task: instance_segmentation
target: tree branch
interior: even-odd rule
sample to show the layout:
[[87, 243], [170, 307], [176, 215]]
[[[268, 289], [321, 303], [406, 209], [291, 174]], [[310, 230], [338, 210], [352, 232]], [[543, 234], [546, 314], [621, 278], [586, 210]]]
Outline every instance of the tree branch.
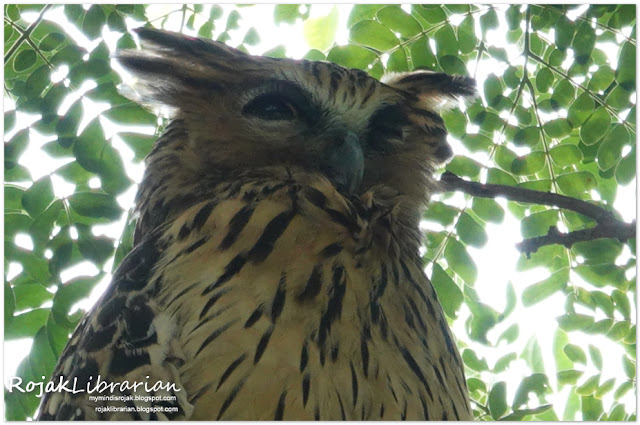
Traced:
[[615, 238], [623, 241], [636, 237], [635, 221], [631, 223], [624, 223], [619, 220], [610, 212], [599, 206], [577, 199], [549, 192], [543, 192], [506, 185], [488, 184], [466, 181], [450, 172], [445, 172], [441, 177], [437, 192], [460, 191], [475, 196], [487, 198], [494, 198], [501, 196], [513, 201], [552, 206], [577, 212], [596, 221], [597, 225], [592, 228], [575, 231], [568, 233], [560, 233], [555, 226], [551, 227], [547, 235], [535, 238], [527, 239], [517, 244], [518, 250], [528, 255], [544, 245], [560, 244], [569, 248], [576, 242], [592, 240], [600, 238]]
[[635, 222], [629, 223], [624, 223], [617, 220], [607, 224], [598, 224], [594, 227], [586, 229], [565, 233], [559, 232], [555, 226], [551, 226], [547, 234], [543, 236], [526, 239], [516, 245], [519, 251], [524, 253], [528, 256], [542, 246], [557, 244], [563, 245], [569, 249], [574, 243], [593, 240], [601, 238], [613, 238], [625, 241], [631, 238], [635, 238], [636, 232]]

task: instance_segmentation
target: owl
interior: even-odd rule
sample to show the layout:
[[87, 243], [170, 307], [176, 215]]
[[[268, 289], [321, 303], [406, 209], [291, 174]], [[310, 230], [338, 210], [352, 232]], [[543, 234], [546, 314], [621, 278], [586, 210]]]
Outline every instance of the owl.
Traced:
[[136, 30], [142, 49], [119, 52], [117, 60], [132, 75], [130, 97], [144, 105], [164, 108], [171, 120], [146, 159], [146, 171], [136, 198], [137, 221], [133, 250], [123, 260], [106, 292], [79, 324], [57, 364], [52, 380], [77, 390], [47, 392], [39, 409], [39, 419], [318, 420], [472, 420], [472, 413], [461, 359], [433, 286], [424, 273], [419, 249], [422, 244], [419, 220], [435, 184], [433, 171], [452, 155], [440, 110], [475, 92], [472, 78], [422, 71], [389, 75], [379, 81], [361, 70], [347, 69], [329, 62], [256, 57], [214, 41], [148, 28]]

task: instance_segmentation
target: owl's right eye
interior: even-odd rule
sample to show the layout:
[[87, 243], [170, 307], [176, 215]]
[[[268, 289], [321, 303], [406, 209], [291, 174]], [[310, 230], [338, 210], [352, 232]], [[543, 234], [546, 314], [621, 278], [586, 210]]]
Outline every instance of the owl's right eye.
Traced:
[[243, 114], [248, 114], [264, 120], [275, 121], [288, 121], [296, 119], [298, 115], [295, 107], [288, 100], [277, 94], [266, 94], [257, 97], [252, 100], [243, 107]]

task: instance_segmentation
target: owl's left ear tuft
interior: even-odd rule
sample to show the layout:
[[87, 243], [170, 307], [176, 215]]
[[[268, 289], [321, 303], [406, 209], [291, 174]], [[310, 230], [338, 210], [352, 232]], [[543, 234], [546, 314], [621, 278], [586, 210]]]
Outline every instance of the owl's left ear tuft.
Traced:
[[397, 73], [388, 73], [380, 80], [385, 84], [395, 89], [417, 97], [420, 103], [431, 108], [440, 109], [447, 108], [453, 106], [454, 102], [450, 101], [461, 98], [471, 98], [477, 96], [476, 87], [476, 83], [474, 79], [466, 76], [445, 74], [428, 71], [413, 71], [415, 72]]

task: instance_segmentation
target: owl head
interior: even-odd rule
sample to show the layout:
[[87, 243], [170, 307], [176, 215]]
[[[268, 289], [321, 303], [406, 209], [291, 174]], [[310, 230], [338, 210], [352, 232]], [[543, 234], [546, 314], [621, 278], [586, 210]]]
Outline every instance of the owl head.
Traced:
[[136, 79], [130, 97], [141, 103], [168, 108], [171, 119], [183, 121], [187, 138], [171, 148], [181, 150], [181, 178], [188, 179], [189, 173], [198, 178], [207, 173], [213, 179], [228, 179], [248, 171], [280, 166], [292, 167], [325, 176], [338, 191], [348, 196], [359, 195], [380, 187], [405, 197], [415, 206], [428, 199], [432, 170], [451, 156], [443, 121], [437, 113], [452, 104], [454, 99], [474, 95], [474, 82], [471, 78], [424, 71], [388, 75], [380, 81], [359, 70], [345, 68], [330, 62], [286, 59], [252, 56], [219, 42], [148, 28], [136, 29], [142, 48], [120, 52], [116, 58]]

